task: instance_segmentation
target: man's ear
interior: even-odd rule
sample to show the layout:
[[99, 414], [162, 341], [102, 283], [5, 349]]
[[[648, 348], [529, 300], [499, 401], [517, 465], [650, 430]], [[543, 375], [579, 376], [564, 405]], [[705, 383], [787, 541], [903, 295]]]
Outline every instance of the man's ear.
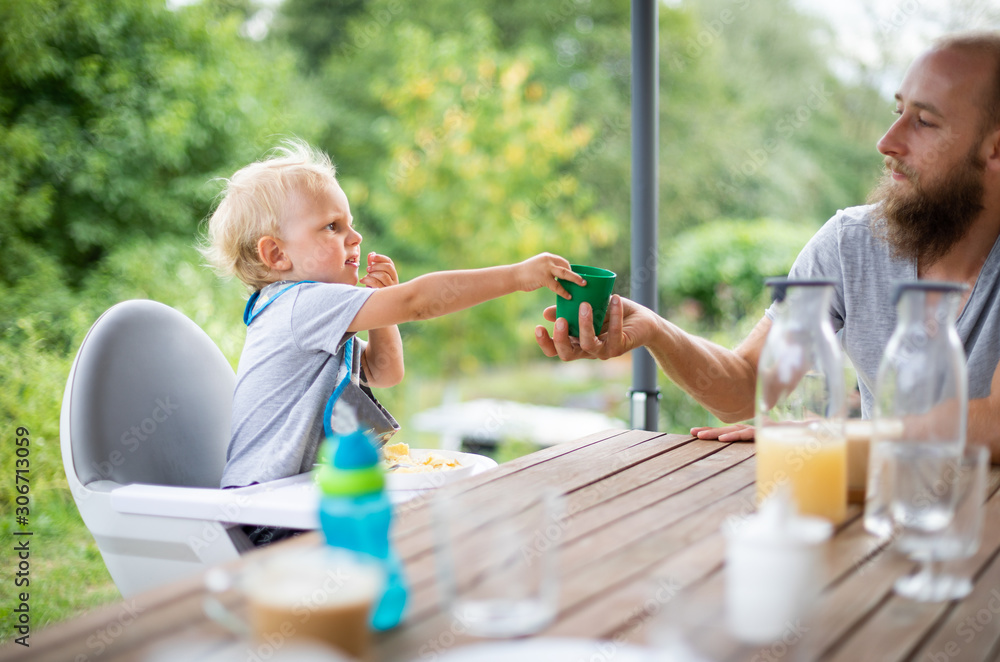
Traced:
[[261, 261], [270, 269], [276, 271], [289, 271], [292, 267], [291, 260], [283, 250], [280, 240], [268, 235], [260, 238], [257, 245], [258, 255]]
[[987, 135], [989, 150], [987, 154], [987, 168], [996, 171], [1000, 171], [1000, 125]]

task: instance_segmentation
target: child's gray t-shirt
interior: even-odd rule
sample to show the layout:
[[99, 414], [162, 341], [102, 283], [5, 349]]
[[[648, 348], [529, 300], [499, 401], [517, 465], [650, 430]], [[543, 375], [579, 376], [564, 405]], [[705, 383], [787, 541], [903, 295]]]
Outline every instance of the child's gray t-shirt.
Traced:
[[326, 403], [334, 390], [343, 359], [344, 342], [350, 337], [347, 328], [374, 290], [336, 283], [303, 283], [296, 285], [267, 304], [270, 299], [292, 283], [279, 281], [263, 288], [254, 309], [260, 311], [247, 328], [246, 340], [239, 363], [233, 401], [231, 436], [221, 487], [243, 486], [299, 474], [311, 469], [324, 434], [323, 414]]
[[[874, 395], [878, 367], [896, 323], [896, 310], [892, 302], [892, 292], [895, 282], [918, 279], [916, 261], [894, 258], [884, 241], [873, 235], [870, 225], [871, 206], [859, 206], [840, 211], [823, 226], [807, 244], [795, 261], [789, 275], [793, 278], [830, 278], [836, 283], [831, 305], [831, 318], [846, 353], [856, 368], [862, 400], [862, 416], [869, 419], [873, 413]], [[968, 356], [969, 399], [982, 398], [990, 394], [991, 381], [1000, 357], [1000, 239], [993, 246], [981, 271], [978, 280], [957, 320], [957, 329]], [[770, 307], [765, 314], [773, 320], [774, 312]]]

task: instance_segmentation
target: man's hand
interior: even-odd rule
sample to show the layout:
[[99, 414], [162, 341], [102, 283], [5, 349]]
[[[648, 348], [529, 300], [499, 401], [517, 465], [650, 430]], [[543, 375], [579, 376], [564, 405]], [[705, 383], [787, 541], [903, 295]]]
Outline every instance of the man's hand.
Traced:
[[397, 272], [393, 262], [389, 257], [372, 252], [367, 255], [367, 275], [359, 281], [368, 287], [379, 289], [399, 284], [399, 280]]
[[755, 432], [754, 426], [745, 424], [736, 424], [722, 427], [695, 427], [690, 430], [691, 435], [700, 439], [707, 440], [717, 440], [723, 442], [748, 441], [754, 440]]
[[580, 305], [579, 320], [580, 338], [569, 337], [568, 324], [565, 319], [557, 319], [555, 305], [542, 312], [545, 319], [555, 323], [552, 338], [544, 326], [536, 326], [536, 341], [546, 356], [552, 357], [557, 356], [565, 362], [584, 358], [604, 360], [622, 355], [643, 344], [642, 339], [654, 314], [644, 307], [620, 296], [612, 295], [601, 334], [597, 337], [593, 325], [593, 310], [587, 302]]

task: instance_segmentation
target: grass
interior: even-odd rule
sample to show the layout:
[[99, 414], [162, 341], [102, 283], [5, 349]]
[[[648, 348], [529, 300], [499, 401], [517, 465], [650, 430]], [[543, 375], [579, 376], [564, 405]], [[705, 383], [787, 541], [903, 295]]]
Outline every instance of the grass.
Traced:
[[32, 631], [51, 623], [57, 622], [119, 599], [119, 594], [114, 585], [91, 535], [82, 521], [68, 489], [48, 488], [36, 494], [32, 511], [39, 514], [32, 519], [31, 532], [30, 604], [32, 616]]

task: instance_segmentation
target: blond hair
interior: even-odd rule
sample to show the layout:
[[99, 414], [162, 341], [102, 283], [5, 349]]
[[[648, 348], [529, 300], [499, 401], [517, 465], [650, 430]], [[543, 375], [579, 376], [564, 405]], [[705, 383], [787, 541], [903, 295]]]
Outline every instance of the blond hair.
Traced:
[[299, 140], [291, 139], [285, 141], [264, 159], [246, 166], [227, 179], [223, 179], [224, 187], [220, 194], [221, 200], [209, 219], [206, 234], [200, 251], [212, 267], [222, 276], [235, 276], [252, 290], [258, 290], [273, 281], [271, 271], [258, 254], [258, 241], [266, 235], [281, 237], [281, 225], [293, 194], [319, 194], [336, 181], [336, 169], [328, 155]]

